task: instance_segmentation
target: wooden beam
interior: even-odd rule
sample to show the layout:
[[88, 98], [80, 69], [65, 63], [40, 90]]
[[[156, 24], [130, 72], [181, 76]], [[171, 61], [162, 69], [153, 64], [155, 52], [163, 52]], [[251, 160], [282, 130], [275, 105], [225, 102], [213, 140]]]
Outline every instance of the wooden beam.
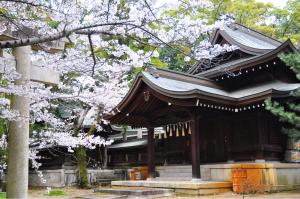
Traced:
[[192, 176], [193, 180], [196, 180], [201, 178], [200, 167], [200, 147], [199, 126], [199, 117], [197, 113], [198, 112], [194, 112], [191, 121], [191, 147], [192, 165]]
[[166, 104], [165, 108], [160, 108], [159, 111], [155, 110], [153, 112], [149, 113], [151, 116], [151, 118], [155, 118], [163, 116], [169, 116], [175, 113], [181, 113], [179, 114], [184, 113], [189, 114], [190, 109], [189, 109], [186, 107], [177, 106], [171, 105], [169, 106]]
[[154, 127], [158, 127], [170, 124], [174, 124], [176, 123], [189, 121], [191, 119], [188, 117], [180, 117], [172, 116], [170, 115], [169, 117], [157, 118], [153, 119], [151, 122], [151, 126]]
[[[36, 62], [32, 62], [30, 66], [30, 80], [36, 82], [38, 82], [46, 84], [58, 85], [59, 83], [59, 72], [53, 70], [46, 67], [45, 68], [46, 63], [40, 62], [34, 61]], [[0, 57], [0, 73], [3, 73], [7, 67], [16, 67], [16, 63], [17, 65], [15, 58], [9, 55], [10, 54], [5, 54], [5, 57]]]
[[154, 129], [155, 128], [151, 127], [149, 128], [148, 129], [148, 136], [147, 138], [148, 142], [147, 146], [148, 168], [148, 179], [155, 178], [155, 154], [154, 137], [153, 139], [154, 133]]

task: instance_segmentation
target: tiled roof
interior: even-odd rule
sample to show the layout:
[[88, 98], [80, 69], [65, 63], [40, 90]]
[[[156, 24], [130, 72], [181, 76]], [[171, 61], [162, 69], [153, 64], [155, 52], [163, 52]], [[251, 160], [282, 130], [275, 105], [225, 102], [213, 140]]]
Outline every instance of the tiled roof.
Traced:
[[236, 28], [231, 28], [226, 26], [223, 31], [228, 34], [231, 38], [240, 44], [246, 46], [253, 48], [260, 49], [270, 49], [270, 50], [274, 49], [280, 45], [281, 45], [281, 43], [262, 34], [257, 32], [252, 29], [239, 25], [235, 24], [234, 27]]
[[185, 81], [181, 81], [165, 77], [161, 77], [161, 76], [157, 78], [153, 76], [147, 72], [143, 72], [142, 75], [159, 89], [161, 89], [166, 92], [170, 92], [179, 94], [182, 93], [201, 93], [207, 95], [217, 95], [233, 99], [245, 98], [246, 97], [257, 94], [267, 91], [272, 90], [287, 92], [300, 88], [300, 83], [288, 83], [277, 81], [277, 80], [258, 85], [254, 85], [250, 87], [230, 92], [221, 89], [199, 84], [191, 83]]

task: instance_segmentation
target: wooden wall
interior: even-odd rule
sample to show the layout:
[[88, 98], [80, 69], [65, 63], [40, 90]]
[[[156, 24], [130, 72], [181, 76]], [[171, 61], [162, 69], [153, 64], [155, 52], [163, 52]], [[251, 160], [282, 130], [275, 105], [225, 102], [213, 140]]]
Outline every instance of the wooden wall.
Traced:
[[[258, 109], [254, 110], [237, 113], [226, 113], [222, 114], [218, 113], [213, 113], [208, 117], [203, 117], [200, 121], [200, 157], [201, 163], [227, 162], [228, 160], [241, 161], [253, 161], [258, 159], [262, 159], [276, 161], [281, 161], [283, 158], [286, 140], [286, 136], [281, 131], [282, 126], [277, 119], [268, 112], [263, 109]], [[157, 166], [165, 163], [170, 164], [191, 164], [190, 135], [176, 137], [174, 132], [172, 136], [165, 139], [155, 139], [155, 157]], [[117, 150], [110, 152], [111, 156], [111, 160], [110, 165], [118, 164], [135, 165], [139, 165], [146, 164], [147, 158], [146, 147], [142, 148]], [[125, 162], [126, 153], [129, 161]]]
[[223, 162], [228, 160], [243, 161], [250, 161], [258, 159], [273, 160], [282, 160], [285, 146], [286, 138], [281, 132], [281, 125], [278, 120], [269, 113], [264, 110], [259, 110], [255, 111], [249, 111], [227, 115], [219, 116], [216, 118], [209, 118], [203, 119], [202, 124], [203, 131], [200, 138], [201, 156], [201, 162]]

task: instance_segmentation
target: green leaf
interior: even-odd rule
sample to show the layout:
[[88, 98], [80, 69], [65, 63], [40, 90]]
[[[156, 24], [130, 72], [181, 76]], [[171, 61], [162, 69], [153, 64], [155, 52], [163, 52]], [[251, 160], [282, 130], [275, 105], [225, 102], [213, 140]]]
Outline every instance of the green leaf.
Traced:
[[8, 86], [9, 81], [5, 79], [4, 78], [1, 82], [2, 85], [4, 86]]
[[158, 67], [159, 68], [165, 68], [169, 65], [163, 62], [158, 58], [156, 57], [152, 57], [151, 59], [151, 63]]
[[97, 49], [95, 52], [96, 57], [103, 58], [109, 58], [109, 56], [108, 52], [104, 49]]
[[59, 25], [61, 22], [59, 21], [51, 20], [47, 22], [48, 26], [54, 29], [57, 29]]

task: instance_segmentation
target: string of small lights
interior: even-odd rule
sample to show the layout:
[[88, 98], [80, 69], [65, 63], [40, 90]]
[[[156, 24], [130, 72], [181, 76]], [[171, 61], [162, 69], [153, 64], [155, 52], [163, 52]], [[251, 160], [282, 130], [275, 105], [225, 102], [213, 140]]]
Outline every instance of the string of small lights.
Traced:
[[[220, 76], [214, 80], [218, 81], [222, 81], [223, 80], [232, 78], [240, 76], [244, 74], [249, 74], [247, 73], [255, 72], [257, 70], [261, 70], [265, 68], [270, 68], [270, 65], [268, 64], [265, 65], [261, 65], [257, 67], [258, 66], [254, 67], [245, 69], [239, 69], [241, 70], [237, 73], [231, 72], [229, 73], [231, 74], [227, 73], [224, 75]], [[271, 64], [275, 65], [278, 63], [275, 61]]]

